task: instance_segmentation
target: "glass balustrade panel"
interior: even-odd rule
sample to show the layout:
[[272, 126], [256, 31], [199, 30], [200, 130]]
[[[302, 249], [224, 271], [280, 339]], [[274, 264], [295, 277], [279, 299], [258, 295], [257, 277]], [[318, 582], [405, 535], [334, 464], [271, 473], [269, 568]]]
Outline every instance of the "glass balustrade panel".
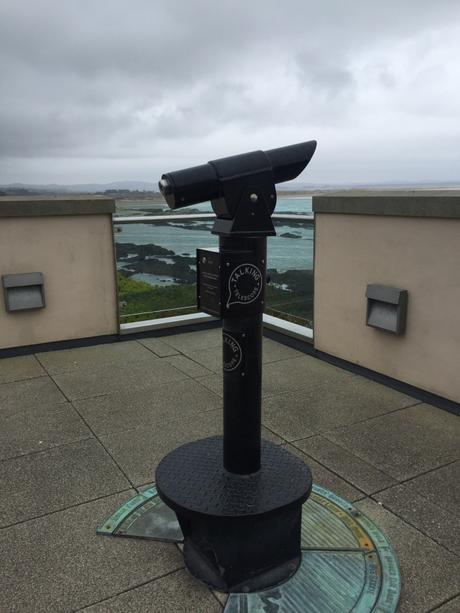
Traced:
[[210, 233], [213, 222], [205, 220], [175, 220], [163, 220], [153, 223], [115, 224], [115, 240], [117, 263], [120, 318], [122, 323], [182, 315], [196, 312], [196, 248], [217, 247], [219, 239]]
[[[217, 247], [219, 239], [210, 233], [213, 222], [205, 219], [175, 219], [160, 219], [156, 222], [115, 224], [115, 240], [117, 259], [120, 317], [122, 323], [181, 315], [196, 312], [196, 248]], [[313, 315], [313, 225], [303, 220], [284, 219], [275, 221], [277, 236], [268, 239], [268, 268], [270, 275], [270, 283], [267, 289], [266, 313], [311, 328]], [[177, 215], [178, 211], [172, 212], [159, 198], [117, 199], [117, 216]], [[292, 198], [278, 198], [276, 214], [311, 214], [311, 198], [296, 197]], [[185, 214], [212, 212], [208, 202], [179, 212]]]
[[314, 239], [313, 224], [304, 221], [286, 220], [276, 220], [275, 225], [277, 236], [268, 238], [268, 261], [267, 265], [270, 281], [267, 287], [266, 313], [285, 320], [311, 328], [313, 324], [313, 243]]

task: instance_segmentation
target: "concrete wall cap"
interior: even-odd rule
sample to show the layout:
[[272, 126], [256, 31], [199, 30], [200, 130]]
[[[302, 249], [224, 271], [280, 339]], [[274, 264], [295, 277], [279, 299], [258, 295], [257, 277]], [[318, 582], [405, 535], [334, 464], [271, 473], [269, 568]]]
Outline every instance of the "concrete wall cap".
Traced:
[[48, 196], [0, 196], [0, 217], [32, 217], [47, 216], [80, 215], [107, 214], [115, 212], [115, 199], [101, 196], [60, 196], [56, 197]]
[[374, 190], [348, 190], [313, 196], [313, 212], [318, 213], [392, 216], [442, 218], [455, 218], [460, 219], [460, 190], [410, 190], [404, 191], [388, 190], [382, 191]]

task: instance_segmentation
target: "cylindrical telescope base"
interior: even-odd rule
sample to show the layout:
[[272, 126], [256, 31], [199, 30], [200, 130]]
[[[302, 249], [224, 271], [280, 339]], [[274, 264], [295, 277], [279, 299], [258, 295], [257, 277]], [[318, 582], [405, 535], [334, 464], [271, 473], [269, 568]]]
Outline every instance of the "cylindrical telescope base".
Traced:
[[204, 583], [224, 592], [252, 592], [282, 583], [294, 574], [301, 560], [300, 537], [302, 503], [309, 497], [312, 485], [311, 473], [305, 463], [283, 448], [265, 440], [261, 441], [261, 470], [251, 475], [240, 475], [222, 471], [223, 453], [223, 437], [213, 437], [184, 445], [171, 453], [160, 462], [156, 472], [156, 485], [159, 496], [176, 514], [184, 536], [184, 550], [185, 562], [190, 572]]

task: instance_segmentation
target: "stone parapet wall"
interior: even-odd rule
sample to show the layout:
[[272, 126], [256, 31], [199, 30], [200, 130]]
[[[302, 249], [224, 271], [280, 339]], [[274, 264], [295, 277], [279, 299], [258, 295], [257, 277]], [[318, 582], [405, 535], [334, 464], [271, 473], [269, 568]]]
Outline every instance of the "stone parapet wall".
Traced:
[[[460, 403], [460, 193], [443, 191], [435, 192], [361, 192], [315, 196], [313, 200], [315, 215], [315, 264], [314, 340], [316, 349]], [[378, 284], [408, 290], [407, 323], [405, 333], [399, 336], [366, 325], [366, 289], [368, 284]]]
[[113, 242], [112, 215], [115, 209], [115, 201], [107, 198], [21, 198], [1, 197], [0, 202], [0, 276], [36, 272], [43, 272], [45, 300], [45, 308], [11, 312], [7, 312], [2, 287], [0, 301], [0, 349], [118, 333], [118, 325], [115, 260]]

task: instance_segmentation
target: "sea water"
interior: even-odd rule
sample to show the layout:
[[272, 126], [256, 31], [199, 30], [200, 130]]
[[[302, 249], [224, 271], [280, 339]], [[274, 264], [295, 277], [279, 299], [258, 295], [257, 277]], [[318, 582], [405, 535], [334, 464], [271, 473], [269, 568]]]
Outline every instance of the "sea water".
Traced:
[[[140, 245], [154, 244], [169, 250], [178, 256], [184, 255], [194, 257], [197, 248], [217, 247], [218, 237], [209, 233], [213, 222], [182, 220], [184, 221], [172, 221], [165, 225], [151, 223], [125, 224], [121, 226], [122, 232], [115, 235], [117, 243], [132, 243]], [[313, 264], [313, 225], [282, 220], [274, 222], [277, 236], [268, 238], [268, 268], [275, 269], [280, 272], [311, 269]], [[276, 209], [276, 213], [295, 214], [312, 214], [312, 199], [308, 197], [293, 197], [291, 198], [278, 198]], [[121, 201], [117, 213], [122, 215], [139, 213], [148, 214], [150, 201]], [[169, 284], [175, 281], [171, 278], [143, 273], [139, 273], [131, 277], [153, 284]], [[151, 213], [160, 214], [168, 210], [167, 206], [157, 203], [151, 203]], [[192, 206], [195, 211], [213, 213], [209, 203]], [[123, 262], [119, 262], [118, 266], [121, 270], [127, 265]], [[177, 213], [188, 213], [187, 209], [183, 209]]]

